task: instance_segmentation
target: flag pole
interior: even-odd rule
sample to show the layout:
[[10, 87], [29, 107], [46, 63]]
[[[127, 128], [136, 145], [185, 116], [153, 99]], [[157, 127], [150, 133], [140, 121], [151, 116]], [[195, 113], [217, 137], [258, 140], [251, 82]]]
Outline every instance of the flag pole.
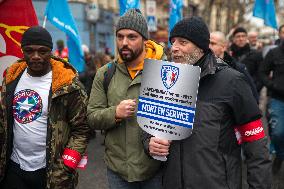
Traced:
[[45, 28], [47, 19], [47, 15], [46, 17], [45, 15], [43, 23], [43, 28]]

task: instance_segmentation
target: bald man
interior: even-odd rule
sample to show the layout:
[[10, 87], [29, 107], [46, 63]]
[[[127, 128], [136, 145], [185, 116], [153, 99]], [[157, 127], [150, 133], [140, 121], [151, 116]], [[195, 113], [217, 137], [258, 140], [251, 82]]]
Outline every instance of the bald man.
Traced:
[[224, 33], [223, 33], [219, 31], [215, 31], [215, 32], [210, 33], [210, 44], [209, 46], [212, 51], [213, 51], [216, 56], [222, 59], [224, 58], [226, 50], [227, 50], [227, 42]]
[[253, 80], [248, 71], [245, 65], [238, 62], [226, 52], [227, 50], [227, 44], [228, 44], [225, 36], [224, 33], [223, 33], [219, 31], [215, 31], [211, 33], [210, 34], [210, 41], [209, 48], [213, 51], [216, 56], [222, 59], [230, 66], [236, 70], [242, 73], [246, 76], [247, 81], [249, 84], [251, 88], [253, 94], [257, 102], [258, 102], [259, 98], [258, 91], [257, 93], [256, 87]]
[[262, 48], [262, 44], [258, 41], [258, 32], [254, 31], [250, 31], [249, 33], [248, 31], [248, 40], [251, 48], [257, 50]]

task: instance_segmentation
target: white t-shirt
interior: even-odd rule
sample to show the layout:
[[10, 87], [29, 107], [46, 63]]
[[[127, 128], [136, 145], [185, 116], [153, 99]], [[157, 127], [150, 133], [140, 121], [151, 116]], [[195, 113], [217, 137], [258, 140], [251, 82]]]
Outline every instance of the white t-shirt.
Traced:
[[14, 135], [13, 142], [13, 151], [10, 159], [19, 164], [21, 168], [26, 171], [33, 171], [37, 170], [46, 166], [46, 148], [47, 126], [48, 104], [48, 99], [51, 86], [52, 78], [52, 71], [41, 77], [33, 77], [28, 74], [26, 69], [22, 75], [18, 83], [14, 94], [13, 103], [13, 114], [14, 120], [13, 131]]

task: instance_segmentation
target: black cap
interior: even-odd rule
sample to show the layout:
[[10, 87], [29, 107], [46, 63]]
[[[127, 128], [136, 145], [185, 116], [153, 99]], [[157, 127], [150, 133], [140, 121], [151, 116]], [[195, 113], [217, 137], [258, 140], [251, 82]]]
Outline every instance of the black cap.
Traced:
[[178, 22], [173, 28], [170, 33], [170, 37], [169, 38], [170, 42], [173, 37], [181, 37], [186, 39], [190, 41], [205, 52], [209, 51], [210, 34], [207, 26], [203, 20], [199, 17], [195, 17], [187, 18], [186, 18]]
[[51, 49], [53, 48], [53, 45], [52, 38], [49, 32], [44, 28], [40, 26], [33, 26], [31, 27], [25, 31], [22, 37], [21, 46], [22, 47], [29, 45], [40, 45], [48, 47]]
[[247, 34], [246, 28], [245, 30], [243, 27], [237, 27], [234, 31], [232, 35], [233, 36], [234, 36], [238, 33], [246, 33]]

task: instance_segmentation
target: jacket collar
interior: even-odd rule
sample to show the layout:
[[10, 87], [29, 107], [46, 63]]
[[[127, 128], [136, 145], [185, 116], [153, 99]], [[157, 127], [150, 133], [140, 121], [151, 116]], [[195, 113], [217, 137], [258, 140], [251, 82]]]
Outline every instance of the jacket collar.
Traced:
[[231, 67], [235, 69], [236, 69], [236, 60], [226, 52], [224, 52], [223, 62], [224, 61], [225, 62]]
[[199, 66], [201, 69], [201, 73], [200, 78], [202, 78], [208, 75], [212, 75], [214, 74], [223, 67], [228, 65], [221, 59], [216, 57], [212, 52], [213, 51], [210, 51], [202, 57], [194, 66]]
[[[51, 63], [52, 71], [52, 93], [53, 93], [63, 87], [63, 86], [70, 85], [77, 74], [76, 70], [68, 63], [62, 60], [55, 58], [51, 58], [50, 63]], [[10, 67], [8, 69], [6, 75], [6, 83], [8, 84], [10, 83], [19, 77], [27, 67], [27, 63], [23, 60], [19, 60], [19, 61], [15, 63]]]
[[125, 62], [124, 63], [120, 56], [119, 55], [116, 61], [116, 62], [118, 65], [118, 67], [124, 74], [129, 75], [133, 71], [137, 73], [136, 75], [141, 74], [144, 66], [144, 60], [147, 59], [154, 59], [159, 60], [164, 59], [165, 56], [163, 46], [162, 46], [154, 41], [148, 39], [145, 45], [145, 50], [146, 52], [145, 57], [142, 62], [139, 63], [136, 68], [131, 68], [133, 69], [128, 68]]
[[233, 44], [232, 44], [230, 48], [232, 52], [232, 56], [236, 58], [239, 57], [240, 57], [250, 52], [251, 50], [251, 49], [248, 43], [243, 47], [238, 47], [237, 45]]

